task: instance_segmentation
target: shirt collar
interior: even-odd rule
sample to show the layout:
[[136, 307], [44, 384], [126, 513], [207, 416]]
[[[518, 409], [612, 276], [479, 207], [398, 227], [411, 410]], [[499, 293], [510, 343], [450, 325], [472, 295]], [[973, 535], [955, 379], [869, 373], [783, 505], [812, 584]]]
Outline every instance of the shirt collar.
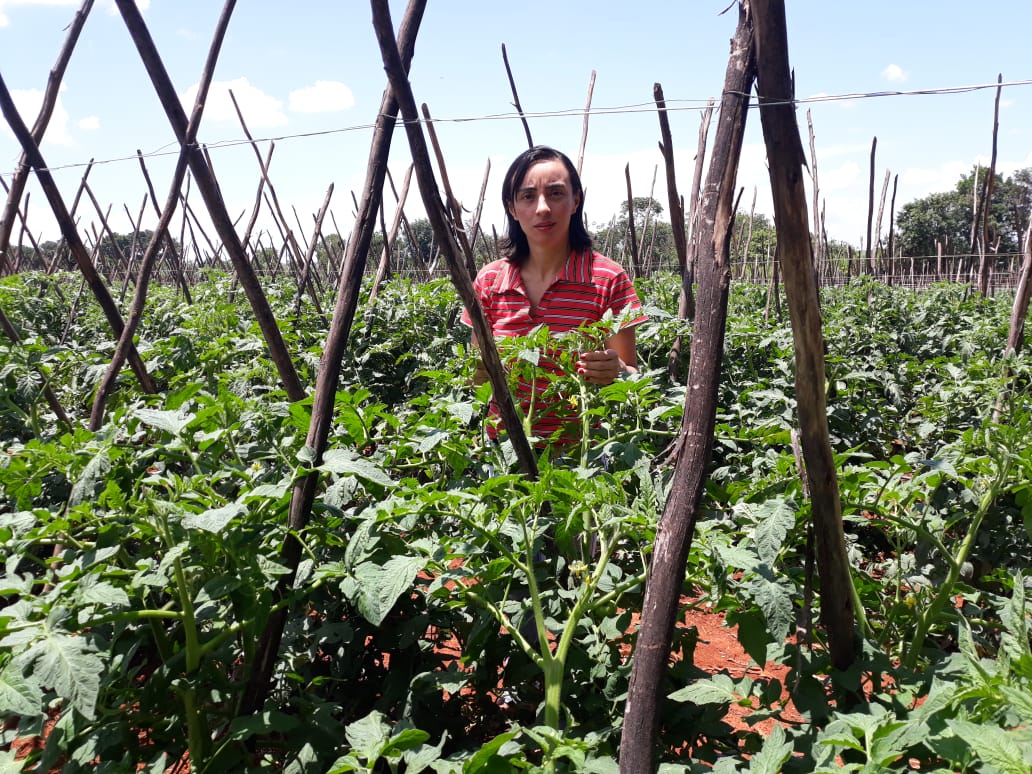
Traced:
[[[590, 285], [591, 283], [592, 252], [590, 248], [571, 251], [570, 255], [556, 278], [557, 281], [562, 281]], [[501, 292], [522, 289], [523, 285], [519, 267], [507, 259], [498, 287]]]

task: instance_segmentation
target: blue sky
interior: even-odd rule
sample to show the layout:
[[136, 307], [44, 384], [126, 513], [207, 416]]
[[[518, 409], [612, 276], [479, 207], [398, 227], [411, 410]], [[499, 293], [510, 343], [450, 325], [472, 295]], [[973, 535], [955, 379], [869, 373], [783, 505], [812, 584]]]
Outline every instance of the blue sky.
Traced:
[[[429, 0], [410, 75], [417, 102], [426, 104], [435, 119], [453, 189], [468, 210], [475, 207], [486, 165], [491, 163], [484, 223], [501, 225], [500, 179], [509, 161], [527, 145], [522, 126], [514, 116], [500, 48], [504, 42], [534, 139], [577, 155], [591, 73], [595, 79], [583, 174], [589, 222], [607, 223], [626, 194], [624, 167], [629, 165], [635, 195], [648, 195], [658, 164], [654, 195], [666, 199], [652, 84], [661, 82], [668, 102], [681, 189], [690, 185], [702, 105], [720, 94], [737, 13], [720, 14], [731, 0], [654, 0], [650, 2]], [[865, 237], [871, 143], [877, 136], [876, 198], [887, 170], [899, 179], [896, 205], [954, 186], [959, 176], [990, 156], [995, 87], [948, 95], [911, 95], [825, 100], [821, 97], [941, 89], [1032, 80], [1026, 41], [1032, 22], [1032, 3], [1019, 0], [976, 5], [966, 0], [871, 0], [861, 3], [788, 0], [788, 37], [799, 105], [797, 115], [806, 147], [806, 113], [813, 114], [821, 198], [829, 236], [859, 245]], [[296, 210], [306, 230], [333, 183], [330, 208], [341, 231], [349, 230], [353, 215], [352, 191], [359, 191], [385, 79], [367, 2], [243, 0], [236, 6], [199, 136], [210, 152], [231, 216], [250, 212], [261, 173], [225, 94], [232, 88], [263, 154], [276, 137], [269, 175], [283, 204]], [[128, 230], [128, 212], [138, 214], [146, 188], [135, 154], [141, 149], [159, 197], [164, 200], [174, 158], [173, 135], [112, 0], [97, 0], [64, 80], [59, 107], [41, 149], [69, 202], [91, 158], [90, 186], [118, 229]], [[29, 125], [79, 0], [0, 0], [0, 72]], [[222, 3], [212, 0], [140, 0], [145, 18], [178, 92], [187, 100], [199, 77]], [[1001, 103], [998, 170], [1006, 174], [1032, 164], [1032, 84], [1006, 86]], [[771, 212], [758, 113], [751, 113], [738, 181], [747, 210], [756, 190], [757, 212]], [[44, 198], [33, 185], [28, 216], [31, 231], [48, 239], [55, 234]], [[0, 175], [7, 179], [21, 150], [5, 124], [0, 124]], [[399, 187], [408, 164], [407, 143], [399, 130], [392, 149], [391, 171]], [[417, 217], [422, 207], [413, 188], [405, 212]], [[97, 219], [86, 201], [79, 208], [85, 222]], [[405, 3], [391, 1], [396, 25]], [[197, 194], [190, 198], [195, 211], [204, 210]], [[144, 228], [155, 221], [148, 209]]]

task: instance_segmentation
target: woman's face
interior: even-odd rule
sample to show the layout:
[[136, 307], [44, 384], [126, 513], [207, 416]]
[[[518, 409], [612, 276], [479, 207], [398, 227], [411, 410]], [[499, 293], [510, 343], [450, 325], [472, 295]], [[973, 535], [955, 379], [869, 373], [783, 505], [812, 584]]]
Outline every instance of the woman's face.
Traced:
[[580, 195], [573, 191], [568, 170], [560, 159], [547, 159], [533, 163], [515, 189], [513, 201], [509, 205], [510, 214], [516, 219], [526, 236], [532, 253], [554, 249], [568, 250], [570, 222], [580, 203]]

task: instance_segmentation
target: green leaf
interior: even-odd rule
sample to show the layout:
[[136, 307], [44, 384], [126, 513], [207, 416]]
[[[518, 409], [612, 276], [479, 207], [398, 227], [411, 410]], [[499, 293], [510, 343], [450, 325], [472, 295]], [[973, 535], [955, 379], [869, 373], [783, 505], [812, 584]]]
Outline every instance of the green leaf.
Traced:
[[1004, 628], [1001, 639], [1001, 648], [1013, 662], [1020, 661], [1022, 657], [1030, 655], [1030, 634], [1023, 575], [1019, 572], [1013, 579], [1012, 586], [1013, 592], [1010, 600], [1000, 611], [1000, 615]]
[[135, 410], [135, 415], [145, 425], [167, 432], [175, 436], [180, 436], [186, 428], [195, 417], [193, 413], [185, 413], [181, 411], [171, 411], [142, 408]]
[[0, 672], [0, 716], [20, 716], [26, 718], [44, 717], [43, 709], [43, 695], [38, 684], [33, 679], [25, 677], [21, 669], [15, 666], [13, 662], [9, 662]]
[[100, 685], [100, 676], [104, 669], [103, 662], [90, 646], [85, 637], [68, 635], [46, 627], [42, 629], [43, 636], [36, 639], [28, 650], [15, 658], [15, 663], [25, 668], [32, 667], [34, 677], [40, 685], [52, 687], [58, 695], [65, 699], [87, 719], [95, 718], [95, 707]]
[[424, 745], [417, 750], [409, 751], [404, 755], [405, 769], [406, 774], [418, 774], [424, 770], [433, 763], [440, 759], [448, 737], [447, 730], [442, 733], [441, 739], [437, 746]]
[[491, 763], [502, 746], [509, 742], [517, 735], [518, 731], [509, 731], [495, 737], [481, 747], [463, 766], [463, 774], [476, 774], [491, 771]]
[[230, 724], [228, 738], [235, 740], [245, 740], [256, 734], [288, 734], [300, 726], [300, 722], [296, 717], [273, 711], [265, 711], [258, 715], [236, 717]]
[[402, 753], [409, 751], [414, 750], [424, 744], [430, 737], [429, 733], [420, 729], [412, 728], [408, 728], [392, 735], [381, 751], [381, 757], [400, 757]]
[[395, 486], [396, 482], [387, 475], [383, 470], [370, 460], [357, 456], [348, 450], [334, 449], [326, 452], [323, 458], [323, 464], [317, 469], [343, 475], [351, 475], [387, 487]]
[[472, 402], [459, 402], [448, 404], [447, 411], [465, 425], [469, 425], [476, 413]]
[[0, 750], [0, 774], [22, 774], [24, 761], [18, 751], [11, 749], [6, 750]]
[[794, 620], [794, 612], [790, 590], [779, 582], [756, 575], [749, 578], [747, 585], [750, 594], [762, 611], [767, 622], [767, 627], [772, 639], [777, 642], [783, 641], [787, 637]]
[[369, 562], [361, 564], [355, 569], [355, 577], [359, 585], [359, 596], [357, 604], [360, 613], [373, 625], [379, 626], [402, 594], [409, 590], [418, 572], [424, 568], [426, 561], [423, 557], [395, 556], [390, 559], [382, 566]]
[[85, 502], [92, 500], [96, 493], [98, 484], [104, 482], [111, 467], [109, 448], [105, 447], [98, 452], [89, 462], [73, 486], [68, 501], [69, 508], [73, 508]]
[[189, 529], [197, 529], [213, 533], [221, 533], [233, 519], [246, 514], [247, 510], [245, 506], [239, 503], [232, 503], [222, 507], [208, 510], [198, 514], [190, 514], [183, 518], [182, 525]]
[[243, 503], [248, 503], [254, 500], [263, 499], [279, 500], [288, 492], [288, 486], [284, 483], [278, 484], [264, 484], [242, 493], [238, 500]]
[[980, 759], [1004, 774], [1028, 774], [1031, 766], [1023, 754], [1023, 749], [1016, 741], [1014, 736], [995, 726], [974, 723], [967, 721], [951, 719], [946, 722], [952, 730], [967, 743]]
[[668, 699], [679, 702], [689, 702], [697, 705], [733, 703], [739, 699], [734, 690], [734, 684], [729, 676], [721, 674], [715, 674], [711, 679], [699, 680], [668, 695]]
[[431, 450], [449, 438], [449, 432], [439, 429], [433, 429], [420, 442], [417, 448], [418, 453], [425, 453]]
[[104, 581], [94, 582], [85, 580], [80, 585], [78, 591], [81, 602], [85, 605], [97, 605], [120, 608], [124, 608], [130, 605], [129, 597], [124, 590]]
[[737, 638], [745, 652], [758, 664], [765, 664], [767, 660], [767, 647], [774, 641], [769, 631], [763, 613], [753, 608], [741, 612], [728, 615], [728, 622], [737, 625]]
[[795, 505], [789, 500], [779, 498], [766, 501], [758, 506], [755, 511], [756, 524], [753, 533], [757, 553], [761, 561], [772, 567], [789, 532], [795, 526]]
[[348, 743], [354, 752], [371, 763], [376, 761], [380, 756], [380, 752], [389, 738], [390, 728], [385, 719], [384, 715], [378, 711], [373, 711], [364, 717], [347, 725], [345, 729], [345, 735]]
[[752, 756], [750, 760], [749, 771], [758, 774], [780, 774], [783, 765], [791, 757], [793, 750], [793, 742], [786, 742], [785, 731], [781, 725], [775, 724], [771, 730], [760, 751]]

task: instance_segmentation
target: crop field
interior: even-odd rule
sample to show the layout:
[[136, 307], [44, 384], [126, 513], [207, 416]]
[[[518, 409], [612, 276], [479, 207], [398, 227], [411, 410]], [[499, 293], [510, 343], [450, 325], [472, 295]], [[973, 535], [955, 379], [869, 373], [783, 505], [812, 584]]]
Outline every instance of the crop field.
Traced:
[[[98, 431], [83, 429], [114, 346], [103, 316], [71, 274], [28, 273], [0, 279], [0, 304], [20, 332], [21, 343], [0, 342], [0, 716], [5, 720], [0, 771], [154, 771], [412, 772], [615, 771], [644, 584], [685, 404], [684, 367], [668, 372], [670, 346], [693, 327], [676, 316], [680, 278], [662, 274], [637, 281], [650, 319], [637, 330], [642, 373], [599, 389], [560, 373], [551, 384], [587, 431], [582, 443], [540, 457], [536, 481], [522, 474], [511, 448], [485, 433], [490, 386], [471, 387], [475, 358], [451, 282], [390, 280], [370, 304], [365, 292], [342, 367], [327, 450], [317, 466], [305, 440], [326, 332], [323, 318], [299, 303], [293, 279], [265, 288], [309, 400], [288, 401], [248, 303], [232, 278], [214, 272], [191, 289], [192, 304], [167, 286], [153, 288], [136, 344], [158, 391], [145, 394], [128, 370], [120, 374]], [[942, 284], [917, 293], [862, 278], [822, 292], [829, 422], [846, 530], [860, 656], [848, 671], [832, 669], [823, 635], [806, 479], [797, 460], [792, 331], [757, 285], [732, 285], [712, 462], [686, 570], [681, 606], [723, 615], [756, 668], [736, 678], [706, 657], [707, 641], [691, 626], [676, 627], [656, 740], [662, 771], [1028, 771], [1032, 763], [1032, 664], [1028, 567], [1032, 556], [1032, 368], [1026, 355], [1004, 356], [1012, 297], [972, 295], [968, 286]], [[259, 712], [243, 712], [271, 618], [286, 621], [271, 664], [272, 689]], [[317, 472], [312, 518], [302, 530], [290, 528], [291, 490]], [[533, 336], [501, 347], [512, 370], [534, 369], [544, 341]], [[66, 427], [43, 397], [44, 381], [69, 416]]]

